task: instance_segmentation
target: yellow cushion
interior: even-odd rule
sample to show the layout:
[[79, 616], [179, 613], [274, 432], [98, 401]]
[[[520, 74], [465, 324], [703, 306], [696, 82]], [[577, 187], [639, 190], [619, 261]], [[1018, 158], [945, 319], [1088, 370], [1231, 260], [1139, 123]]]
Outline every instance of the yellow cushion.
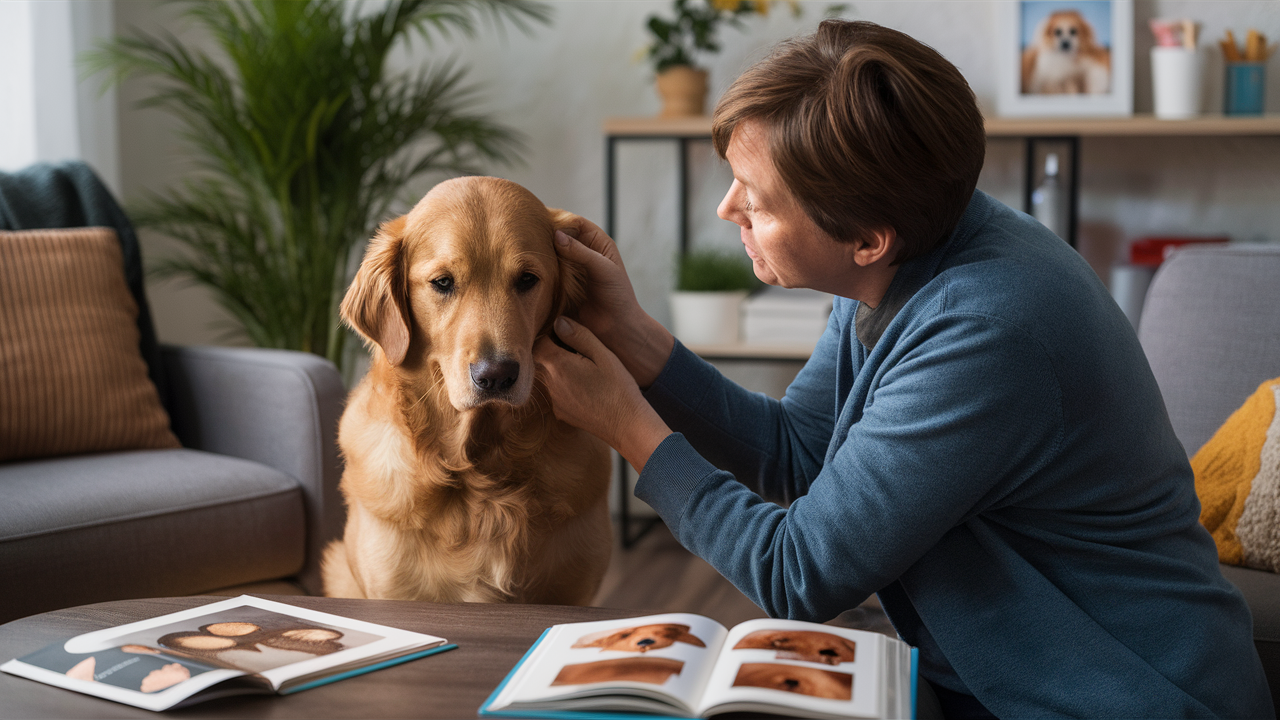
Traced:
[[1217, 544], [1220, 562], [1280, 572], [1280, 418], [1276, 411], [1280, 398], [1280, 377], [1263, 383], [1228, 419], [1191, 460], [1197, 493], [1202, 505], [1200, 521], [1211, 533]]
[[140, 351], [136, 304], [125, 282], [121, 249], [114, 230], [107, 228], [78, 228], [57, 230], [0, 231], [0, 461], [104, 451], [179, 447]]

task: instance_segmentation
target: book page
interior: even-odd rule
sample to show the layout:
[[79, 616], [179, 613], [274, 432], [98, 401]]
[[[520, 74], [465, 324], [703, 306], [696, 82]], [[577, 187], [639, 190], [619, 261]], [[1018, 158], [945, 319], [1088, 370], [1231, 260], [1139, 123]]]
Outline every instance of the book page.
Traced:
[[[690, 709], [696, 704], [727, 631], [718, 623], [702, 616], [687, 614], [664, 614], [638, 618], [560, 625], [553, 627], [493, 703], [492, 710], [510, 707], [530, 707], [542, 703], [549, 707], [554, 701], [608, 695], [628, 695], [653, 698], [671, 696]], [[588, 703], [595, 709], [609, 704]]]
[[[241, 671], [221, 668], [180, 656], [167, 654], [151, 647], [127, 643], [85, 652], [71, 652], [67, 648], [68, 643], [58, 643], [0, 666], [4, 671], [48, 684], [155, 711], [166, 709], [211, 686], [244, 675]], [[269, 692], [265, 682], [259, 680], [262, 692]]]
[[729, 632], [719, 659], [708, 682], [698, 714], [775, 707], [791, 708], [800, 716], [874, 718], [881, 717], [887, 712], [885, 688], [885, 643], [894, 641], [881, 634], [789, 620], [761, 619], [743, 622]]
[[[179, 612], [85, 634], [3, 666], [7, 672], [20, 665], [41, 668], [54, 676], [30, 677], [66, 687], [67, 661], [79, 657], [72, 667], [82, 667], [71, 679], [89, 678], [73, 689], [152, 709], [160, 700], [141, 701], [137, 693], [161, 695], [171, 705], [216, 683], [239, 675], [256, 675], [274, 690], [291, 680], [318, 677], [444, 643], [443, 638], [401, 630], [249, 596], [242, 596]], [[144, 670], [165, 668], [165, 673], [151, 680], [146, 691], [133, 678]], [[93, 672], [87, 674], [79, 662], [92, 658]], [[109, 686], [120, 688], [120, 692], [104, 690]], [[161, 679], [169, 684], [156, 690]], [[163, 660], [159, 668], [150, 667]]]

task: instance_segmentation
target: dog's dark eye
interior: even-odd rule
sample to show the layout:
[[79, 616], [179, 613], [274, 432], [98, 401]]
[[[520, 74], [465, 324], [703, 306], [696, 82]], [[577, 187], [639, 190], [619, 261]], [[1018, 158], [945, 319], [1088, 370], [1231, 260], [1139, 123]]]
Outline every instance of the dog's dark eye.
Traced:
[[538, 284], [540, 278], [532, 273], [527, 272], [520, 275], [515, 284], [515, 287], [518, 292], [526, 292]]
[[442, 294], [450, 293], [454, 287], [454, 281], [452, 277], [447, 276], [443, 276], [434, 280], [430, 281], [430, 283], [436, 291]]

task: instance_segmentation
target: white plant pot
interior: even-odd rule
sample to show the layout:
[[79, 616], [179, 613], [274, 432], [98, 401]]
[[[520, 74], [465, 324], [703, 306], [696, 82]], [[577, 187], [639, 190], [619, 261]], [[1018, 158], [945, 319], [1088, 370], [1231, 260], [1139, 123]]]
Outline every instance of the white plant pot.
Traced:
[[745, 291], [715, 292], [689, 292], [677, 291], [671, 293], [670, 300], [675, 335], [683, 344], [704, 345], [726, 345], [737, 344], [740, 340], [740, 316], [742, 303], [749, 294]]

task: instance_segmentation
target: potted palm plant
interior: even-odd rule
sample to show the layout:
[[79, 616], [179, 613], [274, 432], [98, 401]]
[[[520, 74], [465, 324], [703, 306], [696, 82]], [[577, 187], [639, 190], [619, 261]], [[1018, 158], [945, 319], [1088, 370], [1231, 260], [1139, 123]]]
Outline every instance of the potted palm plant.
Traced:
[[740, 341], [740, 317], [742, 304], [750, 292], [761, 286], [748, 259], [740, 253], [712, 250], [695, 250], [677, 257], [677, 286], [670, 298], [673, 321], [673, 333], [685, 343], [693, 345], [730, 345]]
[[411, 73], [394, 74], [388, 68], [388, 55], [415, 34], [426, 38], [450, 32], [475, 33], [480, 20], [512, 23], [523, 29], [550, 18], [547, 6], [522, 0], [394, 0], [373, 6], [330, 0], [239, 0], [186, 3], [185, 16], [210, 36], [218, 52], [210, 54], [183, 45], [174, 38], [138, 35], [116, 39], [88, 57], [90, 69], [109, 73], [113, 81], [143, 74], [160, 78], [159, 90], [144, 102], [176, 116], [200, 169], [181, 183], [129, 206], [136, 222], [179, 240], [190, 252], [161, 262], [155, 269], [159, 274], [181, 276], [208, 287], [254, 344], [322, 354], [341, 367], [349, 334], [340, 327], [337, 309], [348, 280], [354, 244], [368, 239], [407, 183], [428, 173], [475, 173], [485, 164], [514, 161], [523, 147], [517, 133], [476, 111], [477, 88], [466, 83], [465, 69], [448, 60], [430, 62]]

